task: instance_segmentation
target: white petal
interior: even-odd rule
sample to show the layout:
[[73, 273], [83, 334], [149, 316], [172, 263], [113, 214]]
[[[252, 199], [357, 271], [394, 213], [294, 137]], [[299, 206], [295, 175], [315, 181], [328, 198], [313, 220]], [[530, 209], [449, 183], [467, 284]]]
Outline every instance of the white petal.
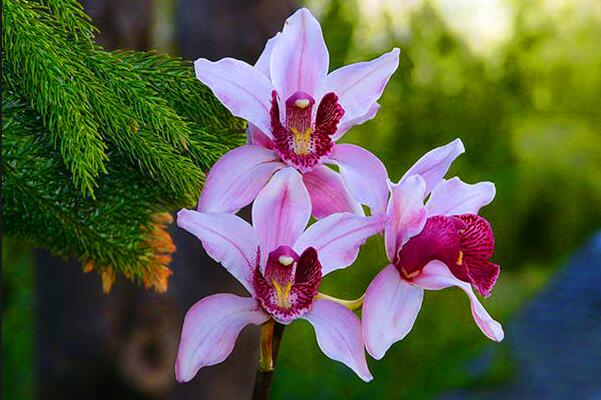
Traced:
[[182, 209], [177, 213], [177, 225], [191, 233], [201, 240], [203, 247], [210, 257], [219, 262], [239, 281], [243, 284], [250, 294], [254, 293], [253, 284], [253, 272], [257, 265], [257, 256], [259, 241], [253, 228], [238, 216], [225, 213], [202, 213], [190, 210]]
[[313, 97], [318, 86], [327, 73], [329, 62], [329, 56], [319, 23], [307, 8], [301, 8], [285, 21], [283, 30], [273, 49], [270, 64], [270, 71], [271, 79], [280, 97], [284, 101], [298, 91], [304, 91]]
[[300, 174], [293, 168], [286, 168], [275, 173], [271, 180], [258, 195], [253, 205], [252, 212], [253, 225], [257, 231], [261, 247], [261, 258], [265, 257], [273, 250], [282, 245], [292, 246], [304, 230], [309, 220], [311, 213], [311, 201]]
[[469, 213], [477, 214], [481, 208], [491, 203], [495, 196], [495, 187], [493, 183], [489, 182], [481, 182], [474, 184], [469, 184], [462, 182], [458, 177], [454, 177], [449, 180], [442, 180], [439, 184], [435, 186], [426, 205], [426, 209], [429, 216], [436, 215], [457, 215]]
[[232, 114], [251, 122], [264, 132], [271, 132], [270, 112], [271, 106], [271, 94], [274, 89], [268, 78], [255, 68], [243, 61], [227, 58], [214, 62], [201, 58], [194, 62], [197, 78], [210, 88], [216, 96]]
[[393, 344], [403, 339], [411, 330], [421, 307], [423, 296], [423, 289], [413, 286], [402, 279], [398, 271], [394, 265], [389, 265], [380, 272], [369, 285], [366, 291], [362, 311], [362, 320], [363, 333], [367, 350], [370, 355], [376, 359], [381, 359]]
[[465, 149], [460, 139], [456, 139], [449, 144], [433, 149], [420, 158], [405, 174], [400, 181], [401, 182], [411, 176], [417, 174], [423, 178], [426, 184], [426, 195], [429, 194], [433, 187], [437, 185], [447, 172], [454, 160], [465, 151]]
[[493, 319], [484, 308], [474, 293], [471, 285], [456, 278], [444, 263], [435, 260], [427, 264], [420, 275], [413, 279], [413, 284], [428, 290], [440, 290], [452, 286], [456, 286], [463, 290], [469, 298], [472, 315], [477, 325], [486, 336], [490, 339], [499, 342], [503, 340], [504, 336], [504, 332], [501, 324]]
[[361, 331], [361, 324], [359, 319], [353, 312], [341, 305], [327, 300], [318, 300], [313, 305], [310, 311], [305, 314], [302, 318], [308, 320], [314, 327], [319, 347], [325, 355], [334, 360], [342, 362], [352, 369], [360, 378], [366, 382], [370, 382], [373, 378], [368, 368], [366, 359]]
[[259, 309], [255, 300], [251, 298], [245, 298], [229, 294], [216, 294], [205, 298], [194, 304], [186, 314], [184, 321], [176, 365], [176, 378], [181, 383], [190, 381], [202, 367], [218, 364], [226, 359], [232, 351], [240, 331], [248, 324], [260, 325], [270, 318]]

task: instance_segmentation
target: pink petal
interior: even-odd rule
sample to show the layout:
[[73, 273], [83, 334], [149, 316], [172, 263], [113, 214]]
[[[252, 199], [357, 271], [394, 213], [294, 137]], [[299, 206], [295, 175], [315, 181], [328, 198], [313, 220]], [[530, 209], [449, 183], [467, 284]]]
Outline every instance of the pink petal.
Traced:
[[271, 55], [274, 47], [278, 40], [279, 40], [280, 32], [278, 32], [266, 42], [265, 48], [257, 60], [255, 64], [255, 68], [261, 72], [270, 80], [270, 70]]
[[383, 213], [385, 212], [389, 193], [387, 181], [388, 179], [386, 169], [380, 160], [370, 152], [358, 146], [350, 144], [336, 144], [329, 158], [338, 164], [342, 178], [347, 188], [351, 194], [357, 201], [370, 207], [372, 215]]
[[334, 213], [345, 212], [350, 212], [360, 215], [364, 215], [361, 205], [355, 201], [345, 187], [339, 174], [324, 165], [320, 165], [312, 170], [303, 174], [303, 180], [311, 198], [313, 214], [317, 219], [322, 218]]
[[336, 93], [339, 97], [339, 101], [345, 111], [343, 121], [348, 121], [365, 115], [381, 96], [393, 72], [397, 69], [399, 61], [399, 49], [395, 48], [390, 52], [383, 55], [369, 62], [360, 62], [342, 67], [332, 72], [325, 78], [320, 87], [318, 98], [325, 93], [332, 92]]
[[449, 144], [433, 149], [420, 158], [404, 175], [400, 182], [413, 175], [418, 174], [423, 178], [426, 184], [426, 194], [430, 193], [433, 187], [437, 185], [447, 172], [454, 160], [465, 151], [464, 147], [460, 139], [456, 139]]
[[360, 125], [369, 120], [373, 119], [376, 115], [380, 108], [380, 104], [375, 102], [364, 115], [345, 121], [343, 120], [340, 124], [338, 128], [336, 133], [332, 136], [332, 140], [336, 141], [342, 137], [349, 129], [356, 125]]
[[501, 324], [493, 319], [484, 308], [474, 293], [470, 284], [455, 278], [446, 265], [439, 261], [434, 260], [428, 263], [417, 277], [413, 279], [413, 284], [428, 290], [440, 290], [452, 286], [456, 286], [463, 290], [469, 298], [472, 315], [477, 325], [489, 339], [499, 342], [503, 340], [504, 334]]
[[432, 192], [426, 207], [429, 216], [434, 215], [456, 215], [470, 213], [477, 214], [481, 208], [492, 202], [495, 196], [495, 187], [493, 183], [489, 182], [481, 182], [474, 184], [469, 184], [462, 182], [458, 177], [454, 177], [449, 180], [443, 180], [433, 188]]
[[388, 205], [387, 213], [390, 217], [385, 229], [385, 240], [387, 256], [391, 262], [394, 262], [400, 248], [412, 237], [420, 233], [425, 225], [426, 219], [426, 212], [423, 202], [425, 194], [425, 183], [419, 175], [413, 175], [400, 184], [392, 185], [390, 189], [391, 195]]
[[246, 325], [251, 324], [259, 325], [267, 321], [269, 317], [259, 309], [255, 300], [251, 298], [245, 298], [229, 294], [216, 294], [205, 298], [194, 304], [189, 310], [185, 316], [179, 348], [175, 367], [177, 380], [181, 383], [190, 381], [202, 367], [218, 364], [226, 359], [232, 351], [239, 333]]
[[293, 168], [288, 167], [275, 173], [271, 180], [261, 191], [253, 204], [252, 213], [253, 225], [257, 231], [261, 247], [261, 256], [266, 257], [268, 253], [280, 246], [285, 245], [291, 246], [299, 237], [308, 223], [311, 213], [311, 204], [309, 195], [303, 183], [301, 175]]
[[389, 265], [380, 272], [369, 285], [366, 291], [362, 311], [362, 321], [363, 335], [368, 353], [376, 359], [380, 360], [391, 346], [405, 337], [411, 330], [421, 307], [423, 296], [423, 289], [413, 286], [402, 279], [395, 265]]
[[210, 88], [216, 96], [226, 107], [234, 115], [249, 121], [265, 132], [270, 132], [270, 122], [271, 94], [274, 89], [269, 79], [258, 70], [243, 61], [227, 58], [214, 62], [201, 58], [196, 60], [194, 64], [197, 78]]
[[253, 124], [249, 123], [246, 133], [247, 133], [247, 144], [252, 145], [258, 145], [267, 149], [274, 149], [274, 143], [270, 137], [271, 133], [267, 134], [263, 132]]
[[360, 320], [354, 313], [342, 305], [326, 300], [318, 300], [313, 305], [310, 311], [305, 314], [302, 318], [307, 320], [314, 326], [318, 344], [323, 353], [330, 358], [336, 361], [340, 361], [352, 369], [364, 382], [370, 382], [373, 378], [368, 368], [364, 350]]
[[378, 215], [371, 217], [364, 217], [349, 213], [340, 213], [331, 215], [316, 222], [305, 231], [294, 245], [294, 249], [299, 253], [309, 247], [316, 248], [322, 267], [322, 276], [338, 269], [345, 268], [354, 262], [358, 254], [360, 246], [364, 244], [367, 239], [381, 231], [389, 217], [385, 215]]
[[205, 212], [221, 212], [234, 213], [254, 200], [259, 192], [269, 180], [274, 172], [286, 166], [283, 162], [278, 162], [279, 158], [275, 152], [256, 145], [248, 145], [236, 148], [227, 153], [216, 162], [209, 173], [198, 204], [198, 210]]
[[283, 30], [272, 51], [270, 66], [271, 79], [281, 99], [285, 100], [298, 91], [303, 91], [313, 96], [318, 86], [327, 73], [329, 62], [329, 56], [319, 23], [315, 18], [306, 8], [302, 8], [289, 17], [285, 23]]
[[250, 293], [254, 293], [253, 286], [253, 272], [257, 264], [257, 255], [259, 242], [254, 230], [248, 223], [237, 216], [224, 213], [204, 213], [183, 209], [177, 213], [177, 223], [179, 227], [188, 231], [200, 239], [204, 248], [211, 258], [219, 262], [237, 279], [241, 282]]

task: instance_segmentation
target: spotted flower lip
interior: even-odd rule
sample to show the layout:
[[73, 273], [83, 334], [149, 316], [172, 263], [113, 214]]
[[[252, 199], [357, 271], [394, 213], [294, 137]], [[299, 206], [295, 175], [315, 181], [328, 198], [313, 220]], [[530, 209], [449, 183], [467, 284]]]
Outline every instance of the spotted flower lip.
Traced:
[[[337, 212], [350, 212], [363, 215], [362, 203], [379, 213], [385, 213], [386, 197], [379, 196], [382, 191], [373, 189], [376, 179], [382, 187], [386, 187], [384, 167], [377, 157], [366, 150], [353, 145], [336, 143], [352, 126], [360, 124], [374, 117], [379, 109], [378, 101], [389, 79], [398, 66], [399, 49], [395, 49], [371, 61], [351, 64], [328, 73], [329, 56], [319, 23], [307, 9], [302, 8], [288, 18], [282, 30], [269, 40], [254, 66], [228, 57], [214, 62], [202, 58], [195, 61], [196, 75], [233, 114], [248, 121], [248, 144], [226, 153], [214, 166], [208, 176], [197, 211], [234, 213], [251, 202], [276, 171], [285, 168], [293, 168], [303, 173], [303, 181], [311, 198], [313, 215], [318, 219]], [[329, 168], [326, 164], [338, 166], [339, 172]]]
[[396, 184], [389, 181], [388, 221], [384, 230], [385, 248], [390, 264], [377, 275], [366, 290], [362, 312], [362, 328], [367, 350], [372, 357], [380, 360], [392, 345], [406, 336], [412, 328], [421, 307], [424, 290], [438, 290], [453, 286], [459, 287], [469, 298], [472, 315], [477, 325], [487, 337], [495, 341], [502, 341], [504, 334], [501, 325], [488, 314], [474, 293], [472, 286], [482, 295], [489, 295], [499, 275], [499, 266], [489, 261], [494, 252], [494, 240], [490, 224], [482, 217], [477, 215], [480, 209], [494, 200], [495, 188], [491, 182], [468, 184], [455, 177], [448, 180], [443, 178], [454, 160], [465, 151], [460, 139], [452, 142], [429, 152], [419, 159]]
[[256, 268], [252, 278], [257, 300], [264, 310], [268, 312], [278, 322], [286, 324], [303, 315], [309, 310], [317, 293], [317, 289], [321, 281], [322, 275], [322, 269], [317, 252], [313, 247], [307, 247], [300, 256], [289, 246], [281, 246], [270, 253], [264, 272], [261, 272], [260, 268]]
[[222, 264], [250, 293], [251, 297], [241, 297], [226, 293], [209, 296], [194, 304], [185, 317], [176, 364], [176, 377], [181, 383], [191, 380], [200, 368], [222, 362], [232, 351], [239, 332], [248, 324], [260, 325], [271, 319], [287, 324], [299, 318], [309, 321], [314, 327], [320, 349], [329, 357], [348, 365], [364, 382], [372, 379], [366, 363], [360, 320], [354, 313], [342, 305], [326, 299], [316, 299], [317, 289], [322, 277], [335, 270], [348, 267], [355, 261], [361, 245], [370, 237], [383, 229], [388, 217], [384, 215], [367, 217], [349, 213], [333, 214], [314, 223], [307, 228], [311, 213], [311, 201], [299, 171], [288, 168], [278, 171], [258, 195], [252, 206], [252, 226], [238, 216], [227, 213], [202, 212], [183, 209], [178, 214], [177, 225], [195, 235], [211, 257]]

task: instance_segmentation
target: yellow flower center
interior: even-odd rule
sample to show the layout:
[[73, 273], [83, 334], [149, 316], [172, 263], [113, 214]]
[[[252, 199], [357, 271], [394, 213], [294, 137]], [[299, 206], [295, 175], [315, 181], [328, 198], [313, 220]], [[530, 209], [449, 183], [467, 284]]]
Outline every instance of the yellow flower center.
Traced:
[[287, 309], [291, 307], [290, 298], [289, 298], [292, 286], [292, 282], [288, 282], [283, 288], [276, 280], [272, 280], [272, 284], [276, 291], [276, 301], [277, 305], [283, 308]]
[[300, 155], [306, 155], [310, 154], [310, 150], [311, 135], [314, 130], [310, 127], [305, 130], [306, 131], [301, 132], [295, 128], [291, 128], [291, 130], [294, 135], [294, 139], [293, 150], [295, 154]]

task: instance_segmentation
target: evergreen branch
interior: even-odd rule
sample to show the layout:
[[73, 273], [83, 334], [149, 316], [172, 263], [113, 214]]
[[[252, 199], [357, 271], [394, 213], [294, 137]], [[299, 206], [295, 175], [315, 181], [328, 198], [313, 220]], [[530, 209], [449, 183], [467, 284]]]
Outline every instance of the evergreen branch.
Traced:
[[97, 186], [96, 179], [101, 172], [107, 173], [105, 165], [108, 158], [104, 151], [108, 148], [100, 136], [98, 122], [90, 117], [94, 111], [86, 95], [86, 80], [91, 79], [90, 74], [70, 47], [65, 45], [50, 27], [44, 23], [43, 13], [38, 12], [35, 5], [19, 0], [5, 0], [2, 5], [3, 10], [2, 17], [3, 28], [2, 39], [6, 62], [15, 72], [35, 107], [39, 111], [52, 138], [55, 146], [59, 148], [63, 161], [71, 173], [75, 184], [85, 193], [93, 194], [93, 189]]
[[123, 62], [130, 65], [143, 76], [146, 81], [181, 115], [186, 117], [191, 128], [190, 141], [190, 152], [195, 161], [204, 168], [209, 168], [221, 155], [235, 147], [244, 144], [245, 138], [243, 134], [246, 124], [242, 120], [232, 117], [228, 110], [216, 99], [209, 89], [205, 86], [195, 77], [192, 64], [187, 61], [150, 52], [117, 51], [113, 53]]
[[77, 0], [41, 0], [41, 3], [47, 7], [55, 17], [56, 21], [62, 25], [64, 33], [70, 36], [81, 43], [86, 43], [91, 49], [94, 45], [94, 36], [98, 31], [96, 27], [92, 24], [91, 19], [84, 11], [83, 7]]
[[[243, 136], [239, 134], [243, 129], [244, 122], [232, 117], [222, 118], [230, 113], [212, 94], [208, 88], [195, 78], [191, 63], [179, 59], [166, 56], [160, 56], [150, 52], [113, 52], [95, 51], [86, 63], [99, 75], [124, 99], [131, 99], [133, 108], [139, 118], [149, 125], [152, 130], [162, 133], [163, 137], [175, 146], [180, 145], [189, 150], [196, 163], [202, 168], [207, 169], [216, 161], [219, 156], [232, 148], [242, 144]], [[49, 6], [49, 10], [59, 23], [68, 19], [66, 26], [76, 26], [83, 22], [77, 16], [78, 6], [70, 0], [65, 3], [55, 0], [46, 0]], [[72, 8], [68, 13], [63, 10], [68, 7]], [[178, 114], [186, 118], [187, 124]], [[176, 109], [177, 113], [168, 106]], [[161, 97], [168, 97], [166, 101]]]
[[145, 82], [144, 77], [137, 73], [129, 64], [123, 63], [110, 52], [94, 50], [87, 56], [86, 63], [99, 79], [107, 83], [108, 88], [113, 92], [132, 110], [136, 118], [146, 126], [148, 130], [156, 133], [173, 146], [180, 150], [187, 150], [189, 145], [190, 128], [184, 120]]
[[[93, 43], [94, 28], [75, 0], [6, 0], [3, 4], [3, 45], [7, 62], [3, 63], [3, 142], [2, 155], [4, 204], [3, 209], [4, 233], [28, 240], [61, 256], [77, 256], [85, 265], [84, 270], [97, 269], [103, 278], [103, 286], [108, 289], [117, 271], [132, 279], [140, 278], [145, 286], [164, 292], [170, 271], [167, 267], [174, 246], [164, 227], [167, 222], [163, 216], [157, 223], [157, 213], [189, 205], [196, 201], [204, 178], [203, 169], [207, 169], [224, 153], [244, 140], [244, 123], [232, 116], [196, 78], [190, 62], [150, 53], [105, 52]], [[88, 170], [84, 175], [81, 166], [97, 167], [95, 176]], [[101, 146], [95, 148], [90, 138], [96, 139]], [[103, 160], [98, 168], [98, 156]]]
[[60, 162], [60, 158], [50, 143], [39, 118], [15, 94], [4, 92], [2, 108], [3, 118], [3, 155], [2, 164], [4, 172], [3, 187], [4, 200], [3, 209], [4, 231], [9, 235], [26, 239], [39, 246], [45, 247], [57, 255], [66, 256], [76, 255], [83, 261], [93, 260], [99, 266], [116, 268], [120, 272], [139, 277], [148, 266], [148, 260], [153, 257], [152, 250], [146, 243], [153, 226], [152, 214], [174, 206], [168, 202], [159, 200], [163, 194], [158, 187], [154, 189], [138, 176], [123, 168], [124, 163], [115, 158], [111, 164], [110, 174], [101, 179], [95, 200], [82, 197], [72, 186], [68, 172]]
[[[170, 104], [174, 108], [194, 122], [201, 128], [212, 127], [215, 133], [242, 133], [246, 125], [243, 120], [232, 117], [228, 110], [221, 104], [208, 87], [203, 84], [195, 77], [194, 68], [190, 61], [179, 58], [162, 55], [152, 52], [116, 51], [115, 54], [123, 61], [131, 64], [141, 75], [146, 76], [148, 81]], [[230, 118], [222, 118], [227, 114]]]
[[[77, 72], [67, 87], [77, 87], [77, 92], [90, 106], [88, 121], [93, 121], [103, 132], [105, 140], [113, 144], [120, 154], [135, 163], [142, 172], [166, 185], [182, 201], [188, 203], [198, 196], [204, 175], [201, 170], [187, 157], [181, 154], [181, 147], [187, 145], [185, 134], [189, 129], [183, 120], [159, 98], [144, 90], [143, 83], [137, 75], [131, 75], [127, 79], [117, 76], [124, 71], [122, 67], [114, 73], [105, 72], [115, 68], [115, 62], [105, 62], [106, 58], [111, 58], [110, 54], [92, 49], [88, 51], [82, 51], [60, 34], [58, 28], [53, 31], [49, 27], [56, 27], [57, 23], [47, 9], [38, 5], [37, 9], [29, 3], [18, 3], [37, 18], [31, 17], [36, 24], [32, 29], [48, 30], [62, 52], [56, 56], [52, 63], [52, 68], [61, 72], [65, 63], [78, 60]], [[171, 133], [178, 138], [172, 140], [180, 145], [179, 150], [166, 142], [149, 126], [144, 122], [149, 122], [159, 128], [169, 125]], [[54, 98], [56, 104], [48, 109], [65, 112], [64, 107], [58, 107], [63, 94], [59, 92]], [[50, 81], [45, 92], [60, 91], [57, 82]], [[17, 75], [25, 88], [30, 87], [21, 74]], [[129, 87], [142, 88], [142, 93], [129, 89]], [[69, 53], [69, 60], [62, 59]], [[44, 111], [33, 105], [44, 115]], [[31, 92], [26, 90], [27, 95], [31, 96]], [[52, 126], [46, 125], [51, 132]], [[92, 63], [94, 70], [89, 68]], [[32, 38], [27, 38], [28, 44]]]

